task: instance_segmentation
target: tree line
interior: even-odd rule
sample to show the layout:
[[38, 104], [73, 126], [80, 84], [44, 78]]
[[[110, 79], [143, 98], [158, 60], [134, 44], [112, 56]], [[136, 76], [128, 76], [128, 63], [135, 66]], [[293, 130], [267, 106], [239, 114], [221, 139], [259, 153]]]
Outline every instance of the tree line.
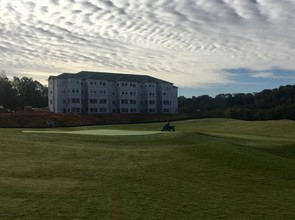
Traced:
[[[200, 118], [211, 117], [221, 117], [246, 120], [259, 120], [282, 119], [288, 119], [295, 120], [295, 85], [286, 85], [272, 90], [268, 89], [262, 91], [258, 93], [252, 93], [220, 94], [214, 97], [208, 95], [196, 96], [189, 98], [182, 96], [178, 97], [179, 105], [179, 113], [189, 114], [193, 117]], [[4, 73], [0, 73], [0, 106], [13, 110], [23, 110], [24, 106], [43, 107], [48, 107], [48, 88], [32, 78], [24, 77], [20, 78], [15, 76], [10, 80]]]
[[189, 98], [182, 96], [179, 97], [179, 112], [189, 114], [195, 117], [221, 117], [246, 120], [260, 120], [283, 119], [288, 119], [295, 120], [295, 85], [286, 85], [272, 90], [268, 89], [262, 91], [258, 93], [219, 94], [213, 98], [212, 96], [205, 95]]
[[48, 107], [48, 90], [47, 86], [42, 85], [41, 83], [31, 78], [25, 77], [20, 78], [15, 76], [11, 81], [4, 73], [0, 73], [0, 105], [8, 109], [15, 110], [23, 110], [24, 106], [41, 107]]

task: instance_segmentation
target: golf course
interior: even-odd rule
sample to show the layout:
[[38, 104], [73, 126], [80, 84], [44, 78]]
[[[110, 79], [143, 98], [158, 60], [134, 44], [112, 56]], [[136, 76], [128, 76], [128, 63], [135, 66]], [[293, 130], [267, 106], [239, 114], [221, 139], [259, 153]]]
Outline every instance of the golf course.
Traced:
[[44, 129], [24, 128], [0, 128], [0, 219], [42, 220], [51, 219], [160, 219], [289, 219], [295, 219], [295, 121], [286, 120], [266, 121], [244, 121], [228, 119], [195, 119], [171, 122], [176, 128], [176, 132], [161, 132], [164, 123], [127, 124]]

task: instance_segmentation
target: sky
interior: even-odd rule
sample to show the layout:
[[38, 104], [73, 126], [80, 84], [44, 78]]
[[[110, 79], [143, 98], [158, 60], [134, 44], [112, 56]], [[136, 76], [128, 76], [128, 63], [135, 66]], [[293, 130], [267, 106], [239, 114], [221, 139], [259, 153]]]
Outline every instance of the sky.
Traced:
[[295, 0], [133, 0], [0, 0], [0, 71], [5, 72], [7, 76], [30, 77], [46, 84], [49, 75], [57, 75], [65, 72], [74, 73], [84, 70], [109, 72], [143, 74], [148, 75], [172, 82], [179, 88], [179, 94], [188, 97], [206, 94], [213, 96], [221, 93], [258, 92], [264, 89], [269, 89], [289, 84], [295, 84]]

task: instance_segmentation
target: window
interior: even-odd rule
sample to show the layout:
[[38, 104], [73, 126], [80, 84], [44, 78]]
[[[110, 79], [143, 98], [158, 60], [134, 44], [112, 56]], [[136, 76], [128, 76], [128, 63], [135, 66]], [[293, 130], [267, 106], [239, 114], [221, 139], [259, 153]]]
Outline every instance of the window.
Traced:
[[128, 108], [122, 108], [121, 111], [123, 113], [128, 113]]
[[93, 104], [96, 104], [97, 103], [97, 99], [89, 99], [89, 102]]
[[72, 98], [72, 103], [80, 103], [80, 99], [78, 98]]
[[54, 103], [52, 102], [54, 101], [50, 100], [50, 104]]
[[107, 104], [107, 100], [105, 99], [100, 99], [99, 102], [101, 104]]
[[137, 109], [133, 108], [131, 109], [130, 110], [131, 113], [136, 113], [137, 111]]
[[121, 104], [128, 104], [128, 100], [124, 99], [122, 99], [121, 102]]
[[147, 111], [149, 111], [149, 113], [155, 113], [155, 109], [151, 108]]
[[71, 109], [73, 113], [79, 113], [80, 112], [80, 108], [73, 108]]
[[130, 100], [130, 104], [136, 104], [136, 100]]
[[107, 109], [105, 108], [101, 108], [98, 110], [102, 113], [106, 113], [107, 111]]
[[91, 113], [93, 113], [97, 112], [97, 108], [91, 108], [89, 109]]
[[165, 105], [169, 105], [170, 102], [167, 100], [163, 100], [163, 104]]
[[149, 102], [147, 102], [151, 105], [154, 105], [155, 104], [155, 100], [149, 100]]
[[165, 113], [169, 113], [170, 112], [169, 109], [165, 109], [167, 108], [163, 109], [164, 114]]

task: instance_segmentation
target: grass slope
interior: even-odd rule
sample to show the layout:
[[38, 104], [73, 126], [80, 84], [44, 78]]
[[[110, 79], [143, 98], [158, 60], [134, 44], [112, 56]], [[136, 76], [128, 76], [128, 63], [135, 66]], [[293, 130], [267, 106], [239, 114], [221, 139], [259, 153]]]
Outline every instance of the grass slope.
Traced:
[[[204, 119], [200, 120], [180, 121], [174, 123], [178, 132], [140, 136], [94, 136], [88, 135], [24, 133], [19, 129], [0, 129], [0, 219], [295, 219], [295, 213], [295, 123], [291, 121], [248, 122], [222, 119]], [[74, 128], [68, 128], [69, 131], [93, 129], [158, 130], [163, 124], [137, 124], [135, 125], [120, 125]]]

